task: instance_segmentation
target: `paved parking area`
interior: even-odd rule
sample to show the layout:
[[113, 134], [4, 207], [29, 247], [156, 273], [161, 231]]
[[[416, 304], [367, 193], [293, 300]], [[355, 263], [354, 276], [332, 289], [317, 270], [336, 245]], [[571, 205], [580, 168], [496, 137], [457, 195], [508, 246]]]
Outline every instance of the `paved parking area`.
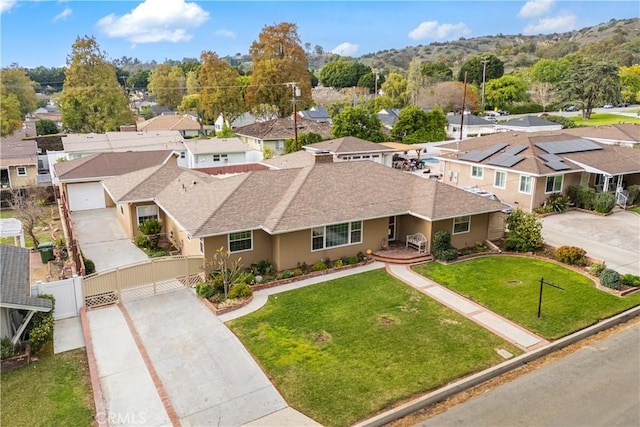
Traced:
[[602, 216], [576, 211], [570, 211], [560, 214], [547, 216], [542, 219], [544, 240], [549, 244], [556, 246], [568, 245], [581, 247], [587, 251], [587, 255], [605, 261], [607, 266], [623, 274], [631, 274], [640, 275], [640, 216], [633, 212], [619, 211], [607, 216]]

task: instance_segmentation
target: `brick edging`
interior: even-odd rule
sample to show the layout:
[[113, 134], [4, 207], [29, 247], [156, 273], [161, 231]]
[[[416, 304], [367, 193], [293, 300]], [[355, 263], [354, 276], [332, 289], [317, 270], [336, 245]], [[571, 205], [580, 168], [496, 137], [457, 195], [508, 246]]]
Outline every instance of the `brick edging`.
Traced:
[[253, 299], [253, 294], [251, 296], [245, 299], [242, 303], [232, 306], [226, 307], [221, 309], [216, 307], [213, 303], [206, 298], [198, 297], [198, 299], [204, 303], [215, 315], [221, 315], [235, 310], [243, 307], [250, 303]]
[[95, 356], [93, 345], [88, 323], [85, 307], [80, 307], [80, 316], [85, 344], [85, 349], [88, 362], [91, 386], [93, 393], [93, 397], [95, 412], [94, 420], [95, 420], [99, 427], [107, 427], [107, 416], [106, 405], [103, 397], [99, 379]]

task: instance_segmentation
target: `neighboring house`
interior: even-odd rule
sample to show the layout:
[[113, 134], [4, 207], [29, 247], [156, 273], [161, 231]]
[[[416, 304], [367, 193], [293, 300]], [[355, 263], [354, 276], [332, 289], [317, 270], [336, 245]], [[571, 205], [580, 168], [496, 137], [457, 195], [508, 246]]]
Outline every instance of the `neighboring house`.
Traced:
[[276, 270], [292, 269], [303, 263], [310, 265], [322, 259], [335, 259], [381, 249], [391, 240], [404, 241], [407, 235], [421, 233], [427, 238], [429, 250], [435, 232], [442, 230], [451, 231], [453, 246], [460, 248], [471, 246], [490, 237], [502, 237], [504, 217], [499, 211], [504, 208], [502, 204], [444, 184], [409, 174], [372, 162], [333, 162], [332, 154], [316, 154], [314, 164], [302, 168], [256, 171], [220, 178], [167, 164], [102, 181], [103, 185], [117, 207], [118, 217], [131, 237], [138, 233], [137, 225], [146, 219], [157, 218], [163, 225], [163, 232], [184, 255], [202, 255], [209, 260], [220, 247], [227, 249], [246, 266], [265, 260], [272, 262]]
[[524, 117], [513, 118], [504, 122], [496, 123], [495, 126], [495, 130], [499, 132], [509, 131], [520, 132], [532, 132], [553, 131], [560, 130], [564, 127], [560, 124], [534, 116], [522, 116]]
[[397, 121], [401, 110], [397, 108], [392, 108], [390, 109], [383, 109], [378, 112], [377, 115], [383, 127], [387, 129], [387, 130], [391, 130]]
[[635, 147], [640, 146], [640, 125], [636, 123], [622, 123], [613, 125], [599, 126], [588, 126], [565, 129], [566, 133], [586, 138], [605, 144], [620, 145], [628, 147]]
[[[255, 123], [256, 121], [255, 117], [249, 112], [246, 112], [241, 115], [235, 119], [233, 121], [230, 126], [228, 121], [225, 122], [231, 129], [235, 129], [241, 127]], [[225, 121], [221, 113], [216, 120], [214, 124], [214, 129], [216, 133], [222, 131]]]
[[187, 149], [187, 168], [206, 168], [259, 162], [262, 158], [262, 152], [254, 150], [252, 150], [237, 137], [231, 138], [193, 139], [185, 140], [185, 145]]
[[313, 106], [307, 110], [303, 110], [298, 112], [299, 116], [308, 119], [324, 123], [331, 123], [331, 118], [326, 107], [322, 106]]
[[75, 211], [105, 208], [112, 205], [110, 198], [106, 197], [104, 189], [101, 184], [101, 180], [154, 166], [170, 163], [176, 164], [176, 158], [171, 150], [162, 151], [102, 153], [54, 164], [54, 182], [60, 187], [60, 192], [66, 200], [69, 211]]
[[437, 157], [440, 161], [440, 169], [445, 183], [459, 187], [475, 186], [495, 194], [504, 202], [527, 211], [531, 211], [542, 205], [552, 193], [565, 193], [568, 187], [574, 185], [592, 186], [598, 190], [622, 194], [629, 185], [640, 184], [640, 151], [624, 147], [600, 144], [588, 139], [574, 136], [564, 131], [555, 132], [521, 133], [512, 132], [498, 133], [439, 146], [444, 152]]
[[[453, 139], [464, 139], [495, 133], [494, 122], [482, 118], [471, 114], [464, 114], [464, 120], [461, 119], [461, 115], [446, 116], [448, 122], [447, 131], [447, 137]], [[462, 138], [461, 137], [461, 127], [462, 129]]]
[[392, 166], [394, 149], [387, 146], [350, 136], [306, 145], [301, 148], [311, 153], [327, 152], [334, 156], [334, 161], [357, 161], [368, 160], [388, 166]]
[[[274, 155], [281, 155], [285, 153], [285, 140], [295, 138], [294, 117], [285, 117], [262, 122], [258, 122], [236, 129], [234, 134], [252, 149], [263, 152], [267, 148], [272, 151]], [[298, 135], [305, 133], [315, 133], [320, 135], [324, 139], [328, 139], [332, 137], [332, 130], [331, 125], [304, 118], [297, 118], [296, 122]]]
[[187, 167], [187, 161], [186, 156], [187, 150], [185, 145], [183, 136], [177, 131], [154, 131], [152, 132], [107, 132], [103, 134], [68, 134], [62, 138], [64, 150], [70, 160], [97, 153], [120, 152], [147, 151], [156, 151], [171, 150], [178, 154], [178, 166]]
[[0, 184], [2, 189], [13, 189], [31, 187], [38, 185], [38, 165], [37, 144], [35, 140], [18, 140], [10, 138], [1, 138], [0, 161]]
[[9, 337], [14, 345], [20, 340], [33, 315], [37, 312], [49, 312], [52, 308], [52, 300], [30, 296], [30, 280], [29, 249], [5, 245], [0, 245], [0, 306], [1, 338]]
[[177, 131], [184, 137], [197, 137], [201, 135], [207, 135], [213, 133], [213, 126], [201, 126], [201, 124], [197, 118], [188, 114], [183, 115], [171, 114], [163, 114], [141, 122], [137, 122], [137, 131], [142, 132], [171, 131]]

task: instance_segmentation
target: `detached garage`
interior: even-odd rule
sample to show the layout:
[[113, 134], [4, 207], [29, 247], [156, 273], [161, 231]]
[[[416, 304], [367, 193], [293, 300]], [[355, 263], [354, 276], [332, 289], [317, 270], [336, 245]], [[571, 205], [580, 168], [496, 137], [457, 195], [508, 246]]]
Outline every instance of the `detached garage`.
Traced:
[[106, 207], [104, 190], [100, 182], [88, 182], [84, 183], [68, 183], [66, 186], [68, 203], [70, 211], [76, 211], [105, 208]]

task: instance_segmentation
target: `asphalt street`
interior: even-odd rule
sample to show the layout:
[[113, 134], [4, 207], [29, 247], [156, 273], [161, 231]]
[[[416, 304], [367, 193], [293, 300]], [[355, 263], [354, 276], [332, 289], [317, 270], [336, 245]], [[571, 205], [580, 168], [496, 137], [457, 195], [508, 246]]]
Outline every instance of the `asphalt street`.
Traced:
[[606, 338], [584, 347], [568, 356], [467, 401], [441, 414], [417, 424], [421, 427], [434, 426], [510, 426], [640, 426], [640, 322]]

